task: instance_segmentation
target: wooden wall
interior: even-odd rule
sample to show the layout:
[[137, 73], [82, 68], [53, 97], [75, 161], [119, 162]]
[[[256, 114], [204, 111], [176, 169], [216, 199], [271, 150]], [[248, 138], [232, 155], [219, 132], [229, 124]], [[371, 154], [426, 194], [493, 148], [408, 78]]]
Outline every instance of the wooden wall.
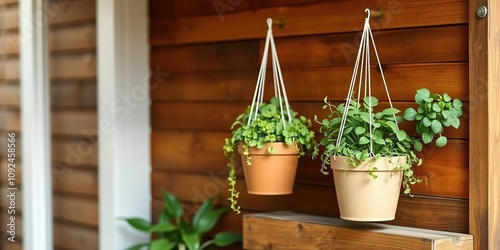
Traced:
[[[401, 110], [411, 105], [417, 88], [426, 87], [433, 92], [446, 92], [453, 97], [464, 100], [467, 108], [468, 98], [468, 2], [464, 0], [414, 0], [410, 1], [382, 0], [360, 1], [277, 0], [231, 1], [222, 0], [176, 1], [150, 0], [150, 18], [151, 65], [171, 74], [159, 80], [152, 77], [152, 173], [153, 211], [155, 217], [161, 207], [161, 190], [165, 189], [177, 195], [189, 208], [214, 194], [219, 193], [218, 205], [228, 206], [226, 159], [222, 152], [223, 139], [230, 135], [230, 125], [251, 101], [267, 28], [265, 18], [284, 19], [284, 27], [273, 26], [275, 40], [289, 97], [294, 109], [311, 118], [317, 113], [320, 118], [327, 115], [321, 108], [324, 96], [339, 103], [346, 96], [365, 16], [364, 8], [382, 9], [382, 18], [372, 18], [371, 23], [378, 49], [395, 106]], [[468, 151], [468, 115], [466, 110], [460, 129], [446, 132], [450, 144], [441, 150], [427, 145], [422, 154], [424, 165], [415, 169], [423, 182], [413, 188], [414, 198], [402, 195], [393, 224], [458, 232], [468, 232]], [[289, 210], [302, 213], [335, 217], [339, 214], [331, 175], [325, 177], [319, 172], [321, 161], [301, 158], [293, 195], [284, 196], [256, 196], [247, 194], [242, 173], [237, 186], [240, 191], [239, 203], [245, 213], [260, 211]], [[225, 217], [221, 228], [241, 231], [242, 216], [231, 213]], [[380, 78], [372, 77], [376, 95], [385, 101]]]
[[[44, 12], [50, 21], [50, 58], [52, 123], [53, 185], [54, 243], [56, 249], [98, 249], [97, 157], [96, 130], [97, 125], [96, 102], [96, 49], [95, 0], [51, 1], [50, 7]], [[22, 178], [22, 151], [20, 154], [20, 117], [19, 78], [19, 44], [23, 42], [23, 38], [19, 37], [18, 0], [0, 0], [0, 15], [0, 150], [2, 199], [0, 215], [3, 226], [6, 216], [4, 193], [6, 177], [6, 134], [10, 131], [16, 132], [18, 141], [16, 146], [18, 151], [17, 164], [18, 178]], [[17, 219], [17, 239], [22, 241], [22, 190], [17, 197], [17, 207], [19, 215]], [[21, 249], [21, 244], [8, 244], [4, 239], [5, 227], [2, 227], [2, 249]], [[22, 180], [18, 184], [22, 188]], [[22, 27], [30, 24], [23, 23]]]

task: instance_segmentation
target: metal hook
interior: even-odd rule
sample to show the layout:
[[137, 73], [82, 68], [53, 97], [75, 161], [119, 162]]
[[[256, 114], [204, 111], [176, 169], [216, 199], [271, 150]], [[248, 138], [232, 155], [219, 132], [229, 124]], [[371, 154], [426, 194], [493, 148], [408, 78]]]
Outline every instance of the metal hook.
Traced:
[[367, 8], [365, 9], [365, 13], [367, 13], [367, 16], [366, 21], [369, 21], [371, 16], [373, 16], [377, 18], [382, 16], [382, 11], [380, 10], [371, 10]]

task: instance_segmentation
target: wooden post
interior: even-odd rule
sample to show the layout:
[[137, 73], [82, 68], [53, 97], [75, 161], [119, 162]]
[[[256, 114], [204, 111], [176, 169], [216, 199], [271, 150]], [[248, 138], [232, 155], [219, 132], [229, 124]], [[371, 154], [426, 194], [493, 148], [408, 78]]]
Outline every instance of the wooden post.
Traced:
[[[499, 197], [500, 183], [500, 157], [499, 153], [500, 145], [500, 120], [498, 112], [500, 108], [500, 4], [497, 0], [471, 0], [469, 4], [469, 70], [470, 98], [470, 176], [469, 225], [470, 233], [474, 235], [474, 249], [500, 249], [500, 201]], [[476, 11], [482, 6], [486, 7], [487, 13], [485, 17], [480, 18]]]

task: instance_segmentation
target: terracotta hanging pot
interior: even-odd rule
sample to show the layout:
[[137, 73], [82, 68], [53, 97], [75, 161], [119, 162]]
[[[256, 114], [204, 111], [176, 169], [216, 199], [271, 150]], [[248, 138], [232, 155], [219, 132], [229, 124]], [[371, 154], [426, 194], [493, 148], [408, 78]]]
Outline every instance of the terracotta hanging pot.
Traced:
[[[336, 160], [332, 155], [331, 160], [331, 168], [333, 171], [335, 186], [340, 212], [341, 219], [356, 221], [387, 221], [394, 220], [400, 193], [403, 174], [402, 170], [393, 170], [397, 165], [406, 163], [406, 157], [382, 157], [377, 160], [366, 161], [356, 168], [350, 164], [346, 163], [347, 157], [341, 156], [336, 156]], [[369, 175], [369, 169], [377, 167], [378, 171], [371, 171], [379, 177], [375, 179]]]
[[[294, 182], [298, 163], [298, 156], [299, 152], [297, 148], [288, 145], [284, 143], [266, 143], [263, 149], [258, 149], [255, 147], [249, 148], [249, 152], [251, 165], [247, 165], [246, 158], [243, 154], [243, 148], [241, 142], [238, 147], [238, 151], [241, 155], [243, 169], [248, 193], [250, 194], [263, 195], [278, 195], [291, 194], [293, 191]], [[267, 151], [270, 146], [274, 146], [274, 151], [272, 154]]]

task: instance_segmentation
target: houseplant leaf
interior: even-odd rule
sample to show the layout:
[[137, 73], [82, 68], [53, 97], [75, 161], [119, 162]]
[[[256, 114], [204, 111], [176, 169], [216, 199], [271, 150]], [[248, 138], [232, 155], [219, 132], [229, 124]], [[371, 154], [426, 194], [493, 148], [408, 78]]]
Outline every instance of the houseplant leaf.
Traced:
[[178, 222], [178, 224], [181, 216], [182, 216], [183, 210], [180, 202], [176, 197], [171, 194], [167, 192], [163, 192], [163, 196], [165, 204], [165, 208], [167, 212], [167, 213], [171, 218], [175, 218]]
[[150, 244], [151, 243], [142, 243], [135, 245], [126, 249], [127, 250], [141, 250], [145, 247], [148, 246], [148, 249]]
[[200, 248], [201, 242], [201, 238], [199, 234], [198, 233], [195, 233], [191, 234], [183, 234], [182, 237], [183, 241], [186, 245], [189, 250], [199, 250]]
[[221, 208], [214, 210], [213, 211], [211, 207], [210, 208], [207, 212], [202, 215], [200, 215], [196, 222], [197, 223], [192, 226], [194, 227], [196, 232], [200, 233], [204, 233], [210, 231], [216, 224], [222, 215], [223, 214], [228, 211], [228, 208]]
[[224, 231], [226, 232], [220, 232], [216, 234], [213, 240], [215, 245], [220, 247], [224, 247], [232, 244], [237, 242], [241, 242], [242, 240], [242, 236], [239, 234], [231, 232], [228, 232]]
[[149, 250], [169, 250], [174, 249], [174, 248], [177, 244], [177, 243], [165, 238], [161, 238], [159, 239], [153, 240], [150, 245], [150, 246]]
[[440, 136], [440, 137], [436, 139], [436, 146], [439, 147], [444, 147], [447, 143], [447, 138], [443, 136]]
[[164, 223], [159, 223], [151, 227], [148, 231], [151, 232], [169, 232], [177, 230], [178, 228], [177, 226], [169, 222], [162, 222]]
[[151, 223], [141, 218], [127, 218], [129, 219], [125, 219], [128, 224], [137, 229], [141, 231], [145, 231], [145, 232], [149, 231], [151, 227]]

